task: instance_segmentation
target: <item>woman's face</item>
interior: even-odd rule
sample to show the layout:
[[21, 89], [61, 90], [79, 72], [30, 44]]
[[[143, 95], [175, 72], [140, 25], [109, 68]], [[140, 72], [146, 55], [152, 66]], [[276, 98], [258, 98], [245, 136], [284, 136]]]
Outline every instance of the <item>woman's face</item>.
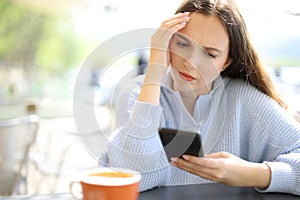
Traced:
[[174, 34], [171, 40], [170, 47], [171, 75], [174, 81], [174, 89], [183, 92], [192, 92], [196, 95], [206, 94], [210, 91], [213, 81], [217, 78], [221, 71], [225, 69], [231, 62], [230, 58], [228, 57], [229, 47], [229, 40], [228, 35], [224, 27], [218, 17], [214, 15], [205, 15], [198, 13], [192, 13], [189, 21], [184, 28]]

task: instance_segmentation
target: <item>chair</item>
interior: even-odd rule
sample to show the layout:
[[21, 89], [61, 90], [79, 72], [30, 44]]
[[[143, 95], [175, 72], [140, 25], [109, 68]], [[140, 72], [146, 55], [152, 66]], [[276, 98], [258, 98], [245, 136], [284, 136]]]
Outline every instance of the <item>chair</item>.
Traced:
[[38, 115], [31, 114], [22, 117], [6, 119], [0, 119], [0, 185], [0, 196], [16, 195], [21, 194], [27, 194], [27, 181], [28, 167], [29, 153], [31, 147], [35, 141], [37, 135], [38, 127]]
[[[54, 118], [44, 118], [40, 120], [39, 127], [39, 135], [37, 139], [35, 148], [36, 150], [31, 161], [33, 165], [35, 174], [35, 178], [34, 182], [37, 186], [35, 189], [34, 193], [52, 193], [69, 192], [69, 182], [73, 180], [75, 174], [84, 169], [98, 166], [98, 162], [91, 157], [83, 146], [78, 136], [77, 130], [72, 117], [56, 117]], [[97, 136], [93, 134], [93, 142]]]

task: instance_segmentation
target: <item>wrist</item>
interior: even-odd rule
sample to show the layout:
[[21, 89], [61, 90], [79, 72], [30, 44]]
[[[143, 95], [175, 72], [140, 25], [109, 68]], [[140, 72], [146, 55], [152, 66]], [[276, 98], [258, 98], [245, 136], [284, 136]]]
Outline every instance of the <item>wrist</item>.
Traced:
[[168, 50], [158, 49], [151, 49], [149, 60], [149, 64], [152, 65], [157, 65], [161, 67], [162, 68], [167, 68], [169, 64], [169, 58], [168, 54], [169, 54]]
[[154, 64], [150, 63], [148, 66], [148, 67], [144, 82], [141, 89], [140, 94], [138, 98], [139, 101], [147, 102], [155, 105], [159, 105], [160, 93], [161, 86], [163, 78], [166, 72], [166, 68], [158, 64]]
[[148, 67], [146, 74], [144, 83], [148, 83], [146, 84], [152, 83], [156, 84], [161, 85], [161, 83], [165, 75], [167, 70], [167, 66], [165, 65], [154, 63], [150, 63], [149, 62]]
[[249, 186], [258, 188], [263, 189], [267, 188], [269, 186], [271, 179], [271, 171], [268, 165], [264, 163], [252, 163], [252, 169], [250, 169], [251, 174], [250, 175], [251, 179], [250, 184]]

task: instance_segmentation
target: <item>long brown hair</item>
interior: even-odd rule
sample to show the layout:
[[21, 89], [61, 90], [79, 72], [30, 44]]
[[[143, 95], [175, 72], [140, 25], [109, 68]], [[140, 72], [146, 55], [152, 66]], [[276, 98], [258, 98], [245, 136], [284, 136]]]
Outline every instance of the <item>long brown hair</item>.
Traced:
[[195, 12], [207, 15], [216, 15], [221, 21], [228, 32], [229, 40], [229, 56], [233, 62], [220, 74], [224, 77], [236, 78], [244, 80], [272, 98], [280, 105], [285, 108], [288, 106], [279, 98], [281, 97], [276, 93], [275, 88], [268, 74], [264, 68], [260, 60], [256, 51], [251, 43], [244, 19], [243, 19], [237, 6], [233, 0], [187, 0], [182, 3], [176, 13], [183, 12]]

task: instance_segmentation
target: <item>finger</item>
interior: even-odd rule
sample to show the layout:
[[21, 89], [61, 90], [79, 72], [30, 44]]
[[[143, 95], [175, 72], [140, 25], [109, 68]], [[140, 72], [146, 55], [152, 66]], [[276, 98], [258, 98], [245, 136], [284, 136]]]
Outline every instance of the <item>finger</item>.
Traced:
[[217, 167], [213, 167], [215, 166], [209, 163], [211, 163], [210, 159], [200, 158], [194, 156], [190, 156], [184, 155], [182, 159], [176, 159], [172, 160], [177, 166], [184, 167], [185, 169], [189, 168], [195, 170], [201, 171], [201, 170], [206, 168], [209, 169], [213, 169]]
[[[160, 49], [162, 45], [161, 45], [162, 43], [167, 41], [168, 44], [174, 34], [179, 30], [185, 27], [186, 23], [180, 23], [182, 24], [178, 24], [169, 29], [164, 28], [160, 28], [156, 33], [156, 37], [158, 42], [154, 43], [152, 43], [152, 48], [156, 48]], [[168, 47], [166, 45], [163, 49], [163, 50], [167, 50]]]
[[164, 33], [170, 29], [172, 33], [173, 32], [176, 31], [184, 27], [187, 22], [189, 21], [190, 17], [188, 16], [189, 14], [189, 12], [185, 12], [187, 13], [180, 13], [163, 22], [158, 31], [158, 34], [163, 36], [164, 35], [166, 34]]
[[174, 159], [174, 162], [171, 162], [172, 165], [188, 172], [202, 177], [207, 179], [215, 181], [216, 179], [214, 174], [216, 173], [216, 169], [209, 168], [200, 166], [193, 163], [191, 163], [182, 159]]
[[217, 153], [213, 153], [205, 155], [205, 158], [229, 158], [233, 156], [232, 154], [225, 152], [215, 152]]
[[[175, 32], [183, 28], [190, 19], [191, 18], [187, 15], [183, 15], [183, 13], [181, 16], [177, 16], [176, 18], [169, 19], [163, 22], [160, 28], [160, 29], [168, 31], [168, 30], [172, 30], [171, 31], [171, 34], [167, 34], [169, 35], [173, 34], [172, 32]], [[162, 31], [163, 34], [161, 35], [165, 35], [165, 32]]]
[[170, 39], [171, 39], [172, 36], [178, 31], [185, 27], [186, 23], [181, 23], [176, 25], [175, 25], [172, 27], [168, 29], [165, 29], [165, 32], [162, 33], [162, 37], [166, 37]]
[[168, 38], [170, 40], [173, 35], [178, 31], [184, 28], [186, 24], [186, 22], [182, 22], [182, 23], [177, 24], [167, 29], [162, 29], [161, 36], [163, 38]]
[[[158, 46], [158, 49], [162, 48], [163, 50], [167, 50], [167, 45], [172, 37], [174, 33], [185, 27], [186, 23], [188, 22], [190, 18], [188, 16], [189, 13], [182, 13], [181, 14], [177, 14], [177, 15], [172, 17], [172, 18], [167, 20], [163, 22], [161, 26], [156, 32], [153, 36], [153, 40], [152, 47], [157, 48]], [[163, 45], [161, 45], [165, 43], [167, 44]]]
[[198, 157], [187, 155], [183, 155], [183, 159], [188, 162], [191, 163], [192, 163], [200, 167], [209, 168], [213, 169], [218, 168], [219, 163], [218, 160], [211, 158]]
[[177, 25], [177, 24], [186, 23], [190, 20], [190, 17], [186, 16], [178, 18], [172, 20], [168, 20], [162, 23], [161, 28], [165, 28], [169, 29]]
[[182, 13], [179, 13], [172, 16], [168, 19], [163, 22], [173, 21], [172, 20], [184, 17], [188, 17], [190, 13], [191, 12], [186, 12]]
[[157, 30], [157, 35], [159, 35], [161, 39], [162, 38], [167, 37], [169, 38], [175, 33], [181, 29], [185, 27], [186, 23], [187, 22], [180, 22], [182, 23], [178, 23], [173, 25], [169, 27], [160, 27], [158, 31]]

